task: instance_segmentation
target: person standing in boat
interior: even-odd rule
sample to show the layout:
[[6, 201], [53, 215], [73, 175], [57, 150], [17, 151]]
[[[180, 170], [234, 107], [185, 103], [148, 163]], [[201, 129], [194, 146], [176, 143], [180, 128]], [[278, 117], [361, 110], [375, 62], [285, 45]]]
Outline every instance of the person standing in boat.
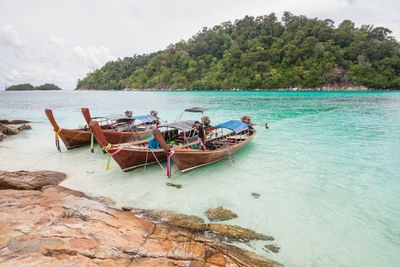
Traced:
[[202, 150], [206, 150], [205, 142], [206, 136], [205, 131], [203, 125], [203, 124], [198, 121], [195, 122], [195, 127], [198, 133], [199, 142], [199, 146]]

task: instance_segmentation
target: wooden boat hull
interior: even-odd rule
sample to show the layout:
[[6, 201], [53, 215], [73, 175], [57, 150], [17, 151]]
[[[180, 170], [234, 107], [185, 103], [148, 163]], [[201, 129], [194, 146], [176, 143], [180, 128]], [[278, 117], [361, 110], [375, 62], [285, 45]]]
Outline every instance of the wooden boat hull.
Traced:
[[105, 131], [101, 129], [98, 123], [94, 121], [89, 122], [89, 126], [94, 133], [94, 136], [99, 144], [102, 148], [107, 149], [107, 152], [111, 154], [113, 158], [121, 168], [124, 171], [128, 171], [146, 164], [150, 164], [159, 161], [159, 162], [163, 161], [167, 158], [163, 149], [151, 149], [153, 150], [147, 149], [148, 141], [144, 140], [138, 141], [132, 143], [118, 144], [110, 145], [104, 133]]
[[91, 131], [83, 129], [61, 129], [59, 132], [59, 136], [68, 150], [71, 149], [83, 146], [90, 144], [91, 136]]
[[[115, 144], [125, 143], [139, 140], [143, 140], [146, 139], [152, 135], [152, 129], [141, 131], [134, 130], [130, 131], [118, 131], [115, 129], [104, 129], [104, 127], [101, 127], [102, 131], [108, 142], [108, 143]], [[88, 126], [92, 120], [89, 109], [87, 108], [81, 108], [81, 111], [84, 118]]]
[[[117, 153], [118, 154], [113, 155], [113, 159], [115, 160], [122, 170], [126, 172], [145, 165], [154, 163], [158, 161], [160, 162], [166, 160], [166, 156], [164, 150], [160, 149], [154, 149], [152, 153], [149, 149], [134, 150], [136, 149], [128, 149], [124, 148], [124, 149]], [[111, 153], [116, 150], [111, 150], [110, 153]]]
[[254, 137], [256, 133], [255, 134], [255, 130], [252, 134], [247, 136], [247, 139], [239, 143], [235, 144], [228, 148], [212, 150], [206, 150], [208, 151], [190, 149], [180, 148], [175, 148], [174, 151], [175, 152], [171, 159], [178, 168], [183, 172], [184, 172], [206, 165], [219, 161], [241, 149], [251, 142]]
[[62, 140], [65, 145], [67, 149], [71, 149], [89, 144], [90, 144], [91, 136], [91, 131], [88, 129], [66, 129], [59, 127], [55, 119], [51, 109], [45, 109], [45, 113], [55, 132], [58, 132], [59, 138]]
[[[87, 145], [89, 145], [91, 140], [91, 131], [84, 129], [67, 129], [61, 128], [59, 135], [60, 139], [61, 139], [68, 150], [71, 149]], [[113, 130], [102, 130], [106, 138], [109, 143], [114, 144], [125, 143], [145, 139], [151, 136], [152, 130], [145, 131], [141, 132], [117, 132]]]
[[152, 135], [152, 129], [144, 131], [121, 132], [119, 132], [115, 130], [102, 130], [102, 131], [106, 138], [109, 143], [113, 144], [117, 144], [130, 142], [140, 140], [146, 139]]

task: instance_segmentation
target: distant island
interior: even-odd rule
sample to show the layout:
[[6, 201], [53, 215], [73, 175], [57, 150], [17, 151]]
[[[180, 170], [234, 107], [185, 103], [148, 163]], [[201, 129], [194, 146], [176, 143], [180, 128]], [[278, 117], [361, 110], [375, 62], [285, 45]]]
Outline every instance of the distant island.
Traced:
[[62, 90], [61, 88], [56, 85], [51, 83], [47, 83], [42, 85], [36, 86], [32, 86], [34, 85], [27, 83], [22, 84], [12, 85], [8, 87], [7, 86], [5, 90], [8, 91], [23, 91], [42, 90]]
[[274, 13], [258, 17], [247, 16], [234, 22], [226, 22], [211, 28], [206, 27], [188, 40], [169, 45], [165, 50], [111, 61], [78, 81], [76, 89], [117, 90], [137, 88], [144, 89], [198, 89], [289, 89], [296, 90], [307, 89], [340, 90], [400, 89], [400, 45], [391, 35], [392, 31], [386, 28], [369, 25], [355, 26], [354, 22], [346, 19], [336, 26], [333, 20], [297, 16], [285, 11], [280, 22]]

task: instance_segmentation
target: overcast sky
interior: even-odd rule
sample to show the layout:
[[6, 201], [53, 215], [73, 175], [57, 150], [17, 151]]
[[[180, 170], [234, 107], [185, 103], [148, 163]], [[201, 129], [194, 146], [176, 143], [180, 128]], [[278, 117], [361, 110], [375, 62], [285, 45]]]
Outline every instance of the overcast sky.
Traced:
[[353, 20], [357, 25], [368, 24], [387, 27], [392, 30], [395, 37], [400, 41], [400, 0], [332, 0], [328, 1], [314, 0], [204, 0], [200, 1], [180, 0], [29, 0], [0, 0], [0, 90], [11, 84], [28, 82], [37, 85], [48, 82], [54, 83], [65, 89], [74, 89], [78, 78], [82, 78], [89, 72], [100, 67], [107, 61], [122, 57], [151, 52], [163, 49], [171, 43], [190, 38], [205, 26], [211, 27], [225, 21], [239, 19], [247, 15], [257, 16], [274, 12], [281, 18], [283, 11], [289, 11], [296, 15], [332, 19], [338, 24], [345, 19]]

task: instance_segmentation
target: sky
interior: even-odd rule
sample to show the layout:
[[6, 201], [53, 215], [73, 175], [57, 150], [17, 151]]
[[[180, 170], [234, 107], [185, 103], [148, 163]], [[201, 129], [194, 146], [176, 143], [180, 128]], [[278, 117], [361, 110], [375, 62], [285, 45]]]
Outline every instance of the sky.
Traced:
[[79, 78], [83, 78], [88, 73], [102, 66], [108, 61], [138, 54], [154, 52], [166, 48], [169, 44], [190, 38], [205, 26], [210, 27], [229, 20], [240, 19], [247, 15], [256, 16], [268, 14], [274, 11], [280, 18], [285, 10], [294, 14], [333, 20], [338, 24], [347, 18], [355, 22], [357, 26], [364, 24], [387, 27], [393, 31], [392, 35], [400, 41], [400, 0], [332, 0], [328, 1], [316, 0], [273, 0], [204, 0], [200, 1], [182, 0], [10, 0], [0, 0], [0, 91], [10, 85], [20, 83], [31, 83], [35, 85], [54, 83], [64, 89], [74, 89]]

